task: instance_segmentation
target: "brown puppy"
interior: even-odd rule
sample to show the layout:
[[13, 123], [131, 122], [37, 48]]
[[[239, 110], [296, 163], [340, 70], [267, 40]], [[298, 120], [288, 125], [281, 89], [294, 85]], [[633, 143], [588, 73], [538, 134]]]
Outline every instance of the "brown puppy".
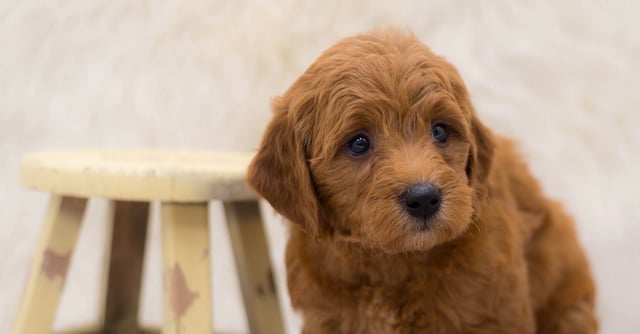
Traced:
[[294, 306], [304, 313], [304, 333], [494, 333], [527, 334], [597, 333], [597, 324], [594, 314], [594, 286], [585, 256], [578, 243], [571, 220], [556, 203], [546, 198], [509, 141], [492, 134], [478, 119], [463, 82], [455, 68], [436, 55], [409, 33], [387, 30], [345, 39], [329, 49], [273, 104], [275, 114], [249, 171], [248, 182], [292, 223], [286, 256], [289, 292]]

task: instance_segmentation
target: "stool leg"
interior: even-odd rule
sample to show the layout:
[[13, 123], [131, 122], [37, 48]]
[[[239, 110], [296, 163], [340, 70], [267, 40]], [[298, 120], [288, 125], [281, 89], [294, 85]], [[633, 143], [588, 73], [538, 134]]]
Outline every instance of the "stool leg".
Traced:
[[209, 253], [209, 243], [208, 208], [207, 203], [188, 204], [174, 203], [161, 203], [162, 226], [164, 287], [164, 317], [162, 333], [167, 334], [212, 333], [211, 273]]
[[231, 241], [249, 325], [251, 334], [269, 334], [284, 333], [277, 293], [270, 263], [268, 246], [257, 200], [256, 201], [234, 201], [223, 203], [228, 224]]
[[13, 334], [30, 334], [51, 333], [59, 301], [65, 282], [66, 276], [81, 224], [86, 205], [86, 199], [52, 195], [36, 250], [15, 329]]
[[149, 212], [149, 202], [115, 201], [109, 269], [107, 282], [103, 334], [122, 333], [138, 333], [138, 315], [142, 273]]

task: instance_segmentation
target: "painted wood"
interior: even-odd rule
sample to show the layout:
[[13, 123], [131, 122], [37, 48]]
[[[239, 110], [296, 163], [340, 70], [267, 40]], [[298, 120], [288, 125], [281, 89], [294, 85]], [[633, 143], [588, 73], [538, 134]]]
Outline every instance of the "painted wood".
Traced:
[[[55, 334], [105, 334], [101, 329], [94, 326], [88, 326], [84, 327], [67, 329], [60, 331], [56, 331]], [[133, 332], [123, 332], [120, 334], [160, 334], [162, 329], [151, 327], [146, 328], [142, 328], [137, 331]], [[216, 331], [211, 334], [245, 334], [247, 333], [235, 332], [220, 332]]]
[[164, 305], [163, 334], [186, 334], [211, 333], [213, 325], [212, 318], [211, 285], [210, 248], [208, 218], [208, 206], [206, 202], [186, 204], [163, 202], [161, 206], [163, 265], [164, 285], [163, 283]]
[[87, 199], [52, 195], [38, 242], [35, 251], [34, 258], [14, 331], [13, 334], [30, 334], [51, 333], [59, 302], [83, 217]]
[[146, 240], [149, 212], [149, 202], [139, 202], [116, 201], [112, 205], [114, 206], [113, 223], [111, 238], [110, 254], [105, 303], [103, 334], [134, 333], [138, 331], [138, 320], [145, 245]]
[[275, 334], [284, 333], [281, 311], [270, 262], [268, 245], [257, 201], [227, 201], [223, 203], [226, 216], [236, 265], [240, 281], [244, 303], [251, 334]]
[[137, 323], [146, 232], [150, 201], [161, 200], [163, 252], [164, 310], [163, 333], [212, 333], [211, 273], [209, 251], [208, 201], [214, 199], [223, 200], [250, 328], [252, 333], [284, 333], [279, 305], [272, 276], [266, 240], [255, 193], [246, 185], [245, 176], [247, 166], [252, 156], [248, 154], [200, 151], [134, 150], [36, 152], [23, 160], [20, 179], [25, 186], [53, 193], [29, 278], [14, 334], [50, 333], [88, 197], [96, 196], [107, 197], [115, 203], [107, 279], [105, 286], [105, 303], [102, 333], [143, 333]]
[[93, 150], [89, 151], [60, 151], [33, 153], [22, 160], [21, 171], [21, 183], [28, 187], [49, 192], [80, 197], [92, 197], [97, 196], [120, 200], [141, 201], [203, 202], [213, 199], [250, 199], [258, 197], [246, 184], [244, 179], [247, 167], [252, 157], [251, 154], [188, 150]]

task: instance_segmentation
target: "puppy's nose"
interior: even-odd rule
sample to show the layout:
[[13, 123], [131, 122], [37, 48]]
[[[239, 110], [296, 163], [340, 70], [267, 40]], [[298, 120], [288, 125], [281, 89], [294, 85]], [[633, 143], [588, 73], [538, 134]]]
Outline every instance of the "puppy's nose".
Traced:
[[436, 186], [431, 183], [417, 183], [419, 184], [414, 184], [408, 187], [402, 195], [401, 198], [407, 212], [414, 217], [427, 219], [433, 216], [440, 208], [442, 200], [440, 191]]

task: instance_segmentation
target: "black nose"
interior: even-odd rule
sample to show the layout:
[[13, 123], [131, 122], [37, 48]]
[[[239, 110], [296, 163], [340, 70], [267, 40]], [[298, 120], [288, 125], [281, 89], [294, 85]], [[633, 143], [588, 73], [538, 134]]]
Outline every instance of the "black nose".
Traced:
[[440, 190], [431, 183], [417, 183], [419, 184], [414, 184], [408, 187], [402, 195], [401, 198], [407, 212], [414, 217], [427, 219], [433, 216], [440, 208], [442, 200]]

